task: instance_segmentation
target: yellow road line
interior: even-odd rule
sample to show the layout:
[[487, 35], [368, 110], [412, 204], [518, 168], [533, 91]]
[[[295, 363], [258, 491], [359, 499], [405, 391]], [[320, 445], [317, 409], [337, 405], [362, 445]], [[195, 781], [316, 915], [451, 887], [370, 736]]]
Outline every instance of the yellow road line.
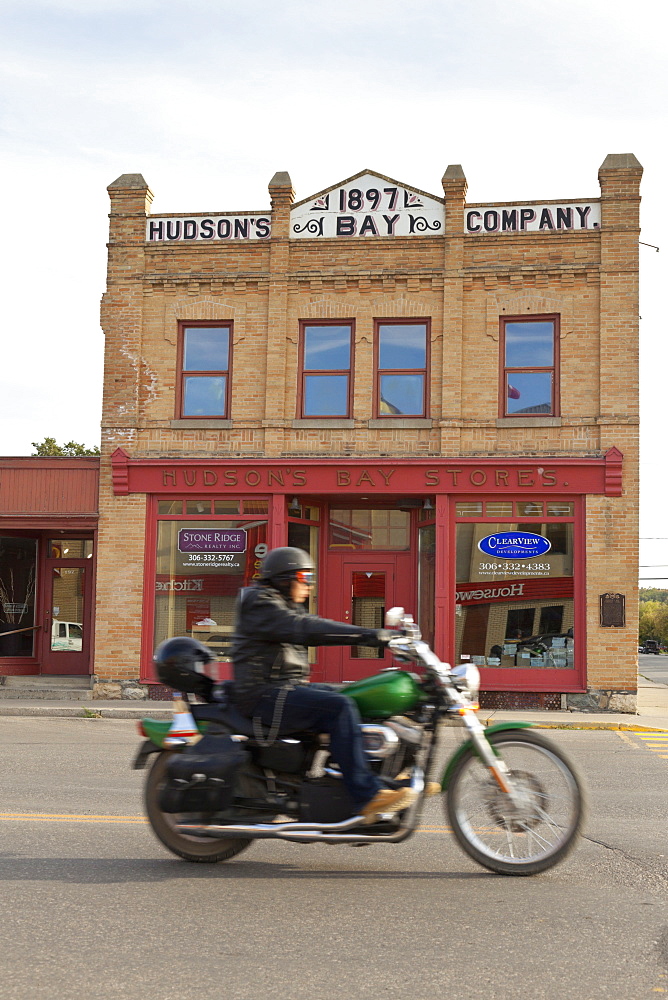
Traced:
[[57, 814], [23, 813], [0, 813], [0, 820], [13, 821], [67, 822], [112, 823], [135, 823], [144, 824], [148, 821], [140, 816], [87, 815], [79, 814]]

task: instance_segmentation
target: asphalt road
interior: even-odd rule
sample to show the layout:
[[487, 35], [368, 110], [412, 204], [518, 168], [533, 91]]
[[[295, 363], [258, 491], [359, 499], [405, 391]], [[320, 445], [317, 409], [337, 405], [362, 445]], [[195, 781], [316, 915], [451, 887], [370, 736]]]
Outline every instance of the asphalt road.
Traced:
[[668, 655], [661, 654], [657, 655], [651, 654], [639, 654], [638, 658], [639, 662], [639, 673], [651, 680], [658, 683], [668, 684]]
[[5, 1000], [149, 998], [153, 1000], [351, 1000], [426, 1000], [435, 996], [455, 1000], [543, 1000], [644, 1000], [668, 991], [668, 744], [636, 733], [557, 731], [549, 734], [572, 756], [589, 781], [590, 809], [584, 840], [566, 863], [535, 878], [507, 878], [486, 873], [460, 852], [446, 829], [438, 801], [430, 803], [423, 830], [404, 845], [360, 848], [257, 843], [235, 860], [216, 866], [192, 865], [171, 857], [153, 837], [141, 816], [142, 773], [129, 770], [137, 739], [131, 721], [0, 718], [1, 773], [0, 866], [2, 917], [0, 996]]

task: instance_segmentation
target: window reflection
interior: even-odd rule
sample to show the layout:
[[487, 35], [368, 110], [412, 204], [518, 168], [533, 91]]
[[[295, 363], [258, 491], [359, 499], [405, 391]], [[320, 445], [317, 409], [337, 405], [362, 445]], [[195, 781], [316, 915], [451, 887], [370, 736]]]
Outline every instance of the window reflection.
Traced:
[[0, 657], [19, 657], [32, 656], [34, 631], [36, 564], [37, 544], [35, 539], [6, 536], [0, 536]]
[[[551, 523], [466, 522], [458, 524], [456, 561], [457, 583], [455, 629], [457, 658], [464, 654], [480, 665], [499, 668], [570, 669], [574, 667], [573, 535], [574, 527], [571, 522]], [[489, 556], [479, 544], [485, 536], [514, 531], [540, 535], [551, 543], [549, 551], [542, 555], [528, 558]]]

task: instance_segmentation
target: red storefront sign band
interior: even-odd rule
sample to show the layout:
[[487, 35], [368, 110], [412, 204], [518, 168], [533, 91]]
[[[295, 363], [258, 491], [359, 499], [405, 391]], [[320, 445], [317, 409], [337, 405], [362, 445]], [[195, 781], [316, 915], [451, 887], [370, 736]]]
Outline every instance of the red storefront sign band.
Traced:
[[614, 447], [600, 458], [559, 458], [541, 463], [527, 458], [501, 462], [497, 459], [422, 460], [400, 459], [379, 463], [363, 459], [354, 460], [320, 459], [273, 461], [239, 460], [235, 462], [202, 460], [131, 459], [120, 447], [111, 456], [114, 495], [134, 493], [164, 494], [195, 492], [199, 494], [242, 493], [290, 493], [296, 491], [312, 494], [364, 493], [368, 495], [441, 493], [466, 494], [474, 493], [601, 494], [618, 497], [622, 491], [622, 453]]

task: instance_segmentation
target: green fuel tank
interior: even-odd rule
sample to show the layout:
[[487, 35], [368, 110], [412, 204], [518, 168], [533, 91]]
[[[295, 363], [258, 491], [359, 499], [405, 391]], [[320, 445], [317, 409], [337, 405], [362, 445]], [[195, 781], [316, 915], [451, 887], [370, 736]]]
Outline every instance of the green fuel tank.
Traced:
[[342, 693], [354, 700], [362, 717], [367, 718], [387, 718], [409, 711], [415, 707], [421, 699], [421, 690], [414, 677], [406, 671], [390, 669], [347, 685], [343, 688]]

